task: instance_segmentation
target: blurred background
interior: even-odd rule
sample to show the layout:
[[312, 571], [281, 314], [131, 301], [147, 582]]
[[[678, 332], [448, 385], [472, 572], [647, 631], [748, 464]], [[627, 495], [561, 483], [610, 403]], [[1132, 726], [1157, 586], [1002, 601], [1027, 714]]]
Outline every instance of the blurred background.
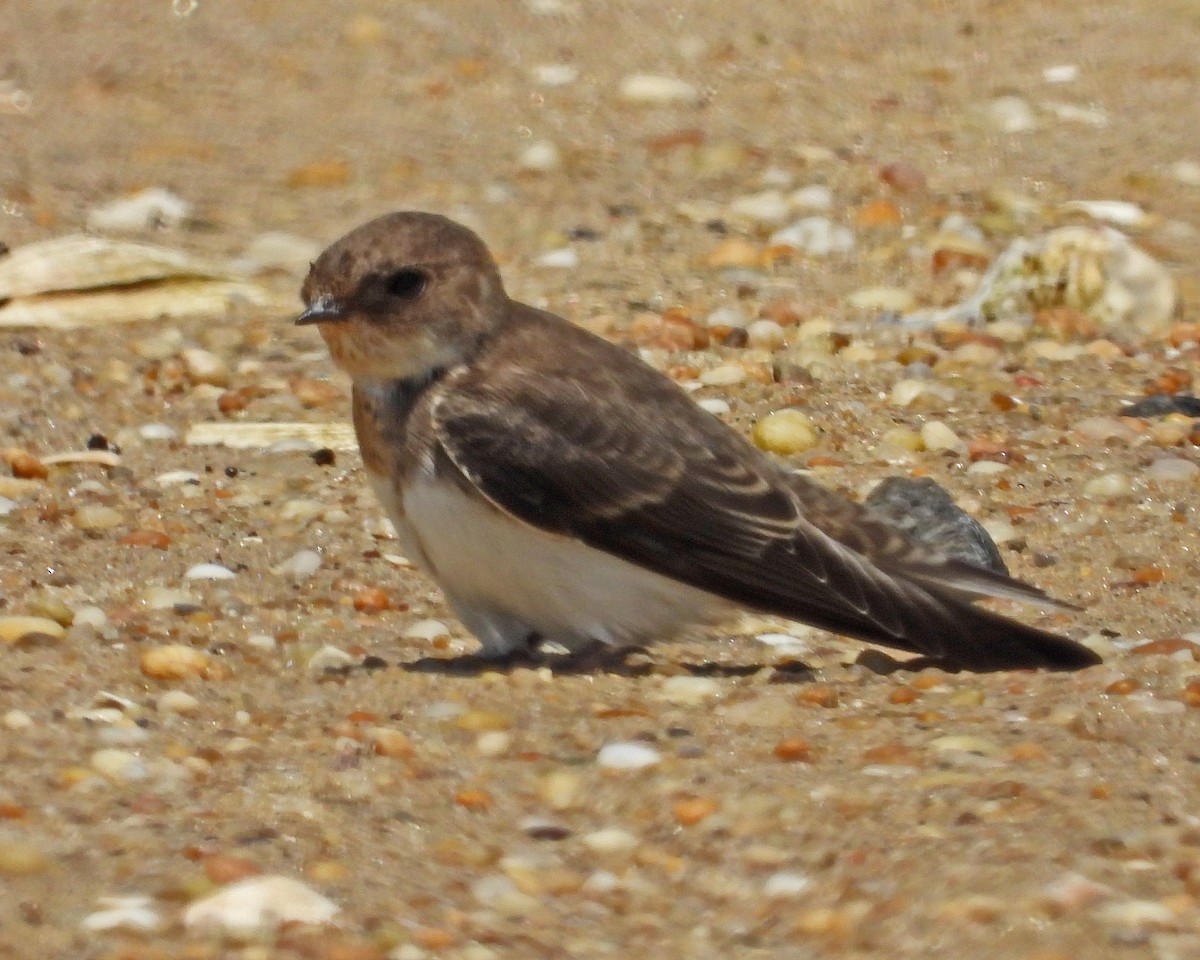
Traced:
[[[1130, 200], [1163, 217], [1200, 224], [1197, 135], [1200, 8], [1185, 0], [1085, 4], [1007, 0], [923, 4], [857, 0], [801, 4], [777, 0], [739, 6], [706, 0], [683, 3], [569, 0], [458, 0], [454, 3], [184, 0], [6, 3], [0, 13], [0, 238], [10, 246], [83, 227], [91, 210], [144, 187], [168, 190], [190, 206], [171, 243], [232, 257], [264, 231], [284, 231], [322, 245], [357, 223], [393, 208], [447, 211], [482, 230], [501, 256], [528, 264], [511, 282], [551, 294], [563, 310], [582, 298], [599, 310], [610, 282], [626, 288], [627, 300], [665, 303], [715, 295], [694, 268], [724, 225], [765, 235], [798, 209], [729, 214], [730, 202], [766, 191], [784, 195], [814, 184], [830, 188], [830, 219], [869, 230], [876, 239], [856, 248], [885, 247], [906, 226], [935, 223], [950, 210], [979, 210], [990, 190], [1005, 189], [1046, 202], [1101, 198]], [[888, 250], [831, 273], [826, 262], [798, 262], [789, 272], [819, 304], [908, 265]], [[1179, 230], [1162, 239], [1169, 259], [1195, 264], [1196, 238]], [[576, 270], [539, 269], [538, 257], [565, 247], [575, 250]], [[899, 162], [901, 183], [880, 180], [880, 167]], [[861, 213], [879, 197], [898, 209]]]

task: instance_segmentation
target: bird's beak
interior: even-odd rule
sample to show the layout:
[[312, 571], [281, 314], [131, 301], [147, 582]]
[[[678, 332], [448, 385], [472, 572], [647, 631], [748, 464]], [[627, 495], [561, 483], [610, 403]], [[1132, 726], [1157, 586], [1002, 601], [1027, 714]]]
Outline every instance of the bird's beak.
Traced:
[[295, 325], [308, 325], [315, 324], [343, 319], [347, 316], [347, 312], [343, 305], [331, 296], [325, 295], [317, 298], [311, 302], [295, 321]]

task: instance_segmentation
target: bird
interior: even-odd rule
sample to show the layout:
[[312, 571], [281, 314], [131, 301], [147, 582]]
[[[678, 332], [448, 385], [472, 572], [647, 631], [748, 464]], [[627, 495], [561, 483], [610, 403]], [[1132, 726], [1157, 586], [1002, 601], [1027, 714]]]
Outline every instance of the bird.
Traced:
[[350, 231], [319, 254], [303, 283], [297, 325], [316, 325], [334, 361], [352, 380], [352, 416], [366, 474], [408, 556], [438, 584], [451, 610], [481, 643], [479, 658], [519, 659], [546, 642], [577, 656], [590, 650], [640, 647], [741, 608], [802, 622], [840, 635], [914, 654], [949, 670], [1078, 669], [1100, 662], [1094, 651], [1070, 639], [1020, 622], [973, 602], [984, 596], [1065, 607], [1037, 587], [925, 547], [848, 497], [790, 470], [698, 404], [676, 383], [628, 350], [556, 315], [510, 299], [487, 244], [471, 229], [438, 214], [405, 210], [380, 216]]

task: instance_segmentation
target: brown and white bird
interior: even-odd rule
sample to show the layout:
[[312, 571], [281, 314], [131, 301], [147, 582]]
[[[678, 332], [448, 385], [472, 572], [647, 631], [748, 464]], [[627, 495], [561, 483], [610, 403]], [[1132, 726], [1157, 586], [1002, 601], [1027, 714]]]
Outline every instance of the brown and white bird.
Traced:
[[510, 300], [490, 252], [475, 233], [439, 215], [403, 211], [375, 219], [335, 242], [316, 259], [302, 289], [305, 308], [296, 323], [318, 325], [336, 363], [353, 378], [353, 416], [365, 468], [410, 557], [438, 582], [448, 602], [491, 658], [520, 654], [537, 641], [554, 641], [576, 652], [600, 643], [620, 647], [650, 642], [737, 605], [935, 659], [951, 669], [1080, 668], [1099, 662], [1092, 650], [970, 603], [981, 595], [1053, 604], [1037, 587], [929, 551], [845, 497], [787, 470], [699, 406], [676, 384], [627, 351], [550, 314]]

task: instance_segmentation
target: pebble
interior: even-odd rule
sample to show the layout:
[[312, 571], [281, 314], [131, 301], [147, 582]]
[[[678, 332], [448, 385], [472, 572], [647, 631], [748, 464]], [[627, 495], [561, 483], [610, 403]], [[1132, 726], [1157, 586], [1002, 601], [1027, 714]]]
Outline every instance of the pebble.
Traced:
[[933, 451], [950, 451], [964, 454], [967, 450], [967, 444], [947, 425], [941, 421], [931, 421], [922, 425], [920, 435], [926, 450]]
[[697, 405], [709, 413], [714, 415], [721, 416], [731, 413], [731, 407], [727, 400], [720, 398], [703, 398], [696, 401]]
[[549, 173], [562, 166], [562, 158], [559, 149], [553, 142], [546, 140], [540, 140], [527, 145], [522, 151], [518, 160], [518, 165], [522, 170], [535, 173]]
[[795, 190], [789, 198], [789, 202], [798, 210], [807, 210], [811, 211], [828, 210], [833, 206], [834, 195], [832, 190], [827, 186], [820, 184], [811, 184]]
[[14, 500], [4, 496], [0, 496], [0, 516], [8, 516], [16, 507], [18, 503]]
[[755, 423], [752, 432], [753, 441], [760, 449], [780, 455], [793, 455], [812, 449], [818, 443], [818, 433], [815, 426], [809, 417], [801, 411], [789, 408], [772, 412]]
[[151, 187], [115, 200], [89, 211], [86, 220], [88, 229], [92, 231], [134, 233], [177, 226], [191, 214], [191, 204], [164, 188]]
[[429, 641], [450, 635], [450, 631], [447, 625], [440, 620], [430, 619], [425, 619], [414, 622], [404, 629], [402, 636], [408, 639], [416, 639]]
[[649, 105], [692, 103], [699, 102], [700, 92], [694, 87], [685, 81], [669, 76], [646, 74], [634, 74], [624, 78], [619, 85], [619, 95], [625, 102]]
[[597, 756], [598, 765], [607, 769], [622, 770], [639, 770], [659, 764], [662, 760], [662, 755], [656, 750], [645, 744], [637, 742], [618, 742], [603, 746]]
[[165, 472], [156, 476], [155, 481], [158, 485], [164, 487], [182, 484], [199, 484], [201, 480], [201, 476], [196, 472], [183, 470]]
[[752, 348], [773, 351], [783, 347], [786, 341], [786, 335], [783, 327], [775, 321], [768, 319], [761, 319], [748, 324], [746, 328], [747, 338], [747, 345]]
[[7, 729], [14, 731], [28, 729], [34, 725], [34, 720], [28, 713], [15, 709], [6, 711], [0, 719], [0, 723]]
[[24, 616], [17, 615], [13, 616], [0, 616], [0, 644], [16, 644], [36, 636], [42, 636], [57, 640], [65, 636], [66, 630], [60, 623], [46, 617]]
[[731, 218], [748, 220], [758, 224], [773, 225], [782, 223], [791, 213], [791, 205], [779, 190], [767, 190], [761, 192], [736, 198], [729, 203], [728, 211]]
[[698, 381], [706, 386], [715, 386], [719, 387], [732, 386], [745, 381], [747, 377], [747, 372], [745, 368], [737, 364], [722, 364], [701, 374]]
[[572, 83], [579, 77], [579, 69], [569, 64], [544, 64], [534, 66], [531, 71], [532, 79], [539, 85], [549, 87], [563, 87]]
[[0, 834], [0, 876], [23, 876], [43, 873], [50, 865], [50, 860], [41, 846], [25, 838], [17, 838], [5, 832]]
[[1036, 129], [1037, 123], [1033, 109], [1025, 99], [1014, 95], [1005, 95], [993, 99], [985, 107], [985, 115], [990, 125], [1001, 133], [1010, 134], [1024, 133]]
[[795, 872], [781, 871], [769, 876], [764, 884], [763, 891], [764, 895], [773, 899], [793, 898], [802, 894], [812, 886], [812, 878], [805, 874]]
[[1112, 472], [1099, 475], [1088, 480], [1083, 487], [1084, 496], [1100, 499], [1116, 498], [1128, 494], [1132, 489], [1132, 483], [1129, 477], [1121, 473]]
[[159, 680], [180, 680], [203, 676], [207, 673], [210, 667], [210, 659], [205, 652], [183, 644], [168, 644], [150, 648], [142, 652], [140, 659], [140, 669], [145, 676]]
[[543, 802], [553, 809], [559, 811], [567, 810], [574, 806], [582, 793], [583, 785], [582, 778], [575, 772], [568, 770], [554, 770], [542, 776], [538, 784], [538, 793]]
[[1174, 911], [1160, 901], [1133, 899], [1106, 904], [1097, 911], [1097, 915], [1100, 920], [1117, 926], [1142, 929], [1171, 929], [1176, 925], [1178, 918]]
[[477, 752], [483, 757], [497, 757], [506, 753], [512, 745], [513, 739], [510, 733], [500, 730], [481, 732], [476, 740], [475, 747]]
[[354, 656], [330, 644], [326, 644], [313, 654], [306, 663], [306, 669], [311, 674], [321, 674], [331, 670], [335, 670], [355, 665], [358, 661]]
[[136, 894], [99, 898], [98, 904], [101, 909], [84, 917], [80, 925], [89, 932], [101, 932], [119, 930], [152, 932], [162, 927], [162, 920], [154, 907], [153, 900], [148, 896]]
[[272, 572], [276, 574], [305, 579], [315, 574], [320, 568], [322, 564], [322, 557], [317, 551], [310, 549], [305, 549], [297, 552], [273, 568]]
[[705, 317], [704, 324], [710, 328], [718, 327], [741, 328], [746, 327], [748, 320], [747, 316], [742, 311], [735, 307], [726, 306], [715, 309]]
[[114, 748], [100, 749], [93, 753], [90, 760], [91, 768], [109, 780], [127, 782], [145, 779], [148, 773], [145, 763], [134, 753]]
[[916, 300], [911, 292], [902, 288], [886, 286], [877, 286], [858, 289], [846, 296], [846, 303], [854, 309], [893, 313], [906, 313], [915, 306]]
[[168, 425], [159, 423], [149, 423], [141, 426], [138, 430], [138, 434], [142, 439], [152, 441], [170, 441], [176, 439], [178, 435], [176, 430]]
[[224, 387], [229, 385], [231, 375], [229, 368], [221, 358], [211, 351], [198, 348], [187, 348], [180, 353], [188, 375], [194, 383]]
[[100, 630], [108, 624], [108, 617], [100, 607], [92, 605], [84, 605], [73, 610], [72, 625], [78, 627], [87, 627], [94, 630]]
[[1173, 163], [1170, 167], [1170, 174], [1177, 181], [1182, 184], [1195, 187], [1200, 185], [1200, 161], [1186, 160], [1180, 160]]
[[1080, 212], [1093, 219], [1127, 227], [1137, 227], [1143, 225], [1147, 219], [1146, 211], [1135, 203], [1116, 200], [1075, 200], [1062, 203], [1061, 208], [1067, 212]]
[[198, 712], [200, 705], [200, 701], [192, 695], [180, 690], [170, 690], [159, 696], [156, 702], [156, 707], [159, 712], [181, 715], [191, 715]]
[[545, 252], [535, 260], [537, 266], [552, 268], [573, 269], [579, 266], [579, 255], [573, 248], [563, 247]]
[[184, 913], [184, 925], [193, 928], [217, 927], [234, 933], [273, 929], [287, 923], [320, 924], [332, 921], [340, 909], [335, 903], [299, 881], [279, 874], [244, 878], [190, 905]]
[[235, 572], [224, 566], [213, 563], [202, 563], [189, 568], [185, 574], [185, 579], [192, 580], [221, 580], [234, 579], [236, 576]]
[[1057, 84], [1070, 83], [1079, 78], [1079, 66], [1072, 64], [1062, 64], [1047, 67], [1043, 69], [1042, 74], [1043, 80], [1048, 83]]
[[1200, 473], [1200, 466], [1193, 461], [1177, 457], [1167, 457], [1155, 461], [1146, 469], [1145, 474], [1150, 481], [1160, 484], [1179, 483], [1193, 481]]
[[682, 675], [665, 678], [658, 692], [659, 699], [678, 704], [697, 704], [720, 693], [721, 687], [717, 680], [707, 677]]
[[636, 836], [628, 831], [618, 828], [606, 828], [589, 833], [581, 837], [583, 844], [591, 850], [601, 853], [615, 853], [626, 852], [636, 848], [640, 842]]
[[828, 217], [812, 216], [802, 219], [772, 234], [768, 242], [773, 246], [785, 246], [793, 248], [808, 256], [819, 257], [848, 252], [854, 249], [855, 243], [853, 232], [847, 227], [835, 224]]
[[72, 525], [78, 529], [86, 531], [101, 531], [111, 529], [125, 523], [125, 516], [121, 512], [109, 506], [96, 504], [88, 504], [78, 508], [72, 518]]
[[193, 595], [182, 589], [162, 586], [151, 586], [142, 595], [142, 600], [150, 610], [170, 609], [185, 605], [194, 605], [198, 602]]

